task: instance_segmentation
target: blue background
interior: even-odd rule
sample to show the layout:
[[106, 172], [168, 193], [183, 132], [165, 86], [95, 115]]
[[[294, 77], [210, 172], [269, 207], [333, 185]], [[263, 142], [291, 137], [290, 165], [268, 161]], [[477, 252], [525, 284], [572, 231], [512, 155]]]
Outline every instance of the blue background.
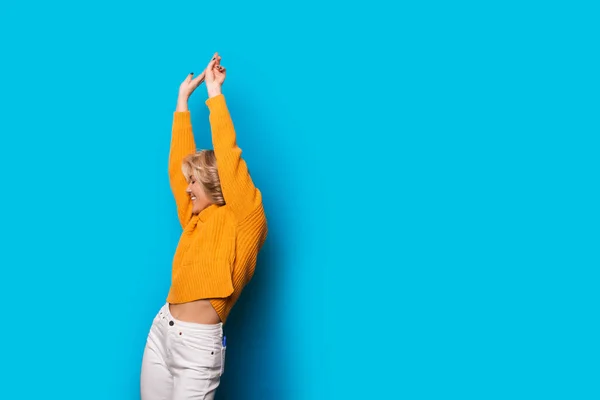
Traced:
[[[179, 83], [191, 70], [199, 74], [214, 51], [220, 51], [229, 74], [224, 89], [253, 178], [263, 193], [271, 230], [254, 278], [227, 323], [228, 361], [217, 399], [595, 399], [600, 398], [598, 328], [599, 164], [598, 9], [584, 2], [382, 2], [362, 2], [115, 2], [12, 2], [0, 6], [1, 61], [0, 154], [1, 203], [0, 280], [2, 362], [0, 399], [138, 399], [139, 367], [149, 324], [165, 299], [170, 281], [170, 263], [180, 234], [166, 171], [171, 122]], [[211, 146], [203, 86], [190, 100], [198, 148]]]

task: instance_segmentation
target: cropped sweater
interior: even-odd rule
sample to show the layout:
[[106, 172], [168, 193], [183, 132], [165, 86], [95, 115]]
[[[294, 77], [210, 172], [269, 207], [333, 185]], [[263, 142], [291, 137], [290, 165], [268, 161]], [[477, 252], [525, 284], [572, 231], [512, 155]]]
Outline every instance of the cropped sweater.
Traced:
[[222, 206], [212, 205], [192, 216], [192, 201], [186, 190], [188, 183], [182, 172], [182, 159], [196, 151], [189, 111], [174, 113], [169, 161], [169, 181], [176, 203], [178, 216], [183, 230], [172, 262], [172, 278], [167, 303], [183, 303], [201, 299], [208, 299], [224, 323], [246, 284], [250, 281], [254, 274], [258, 253], [265, 241], [267, 234], [267, 224], [262, 202], [261, 192], [255, 187], [236, 141], [234, 126], [226, 104], [225, 97], [221, 94], [206, 101], [212, 133], [212, 140], [222, 192], [226, 205]]

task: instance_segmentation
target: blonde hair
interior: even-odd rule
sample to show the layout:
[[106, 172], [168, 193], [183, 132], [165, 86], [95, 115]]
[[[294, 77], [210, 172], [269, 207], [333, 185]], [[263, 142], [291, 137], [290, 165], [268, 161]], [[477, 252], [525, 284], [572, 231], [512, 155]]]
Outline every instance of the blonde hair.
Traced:
[[189, 184], [190, 176], [194, 176], [202, 185], [206, 194], [214, 204], [221, 206], [225, 205], [225, 201], [223, 196], [217, 169], [217, 161], [213, 150], [201, 150], [187, 156], [183, 159], [182, 166], [182, 171]]

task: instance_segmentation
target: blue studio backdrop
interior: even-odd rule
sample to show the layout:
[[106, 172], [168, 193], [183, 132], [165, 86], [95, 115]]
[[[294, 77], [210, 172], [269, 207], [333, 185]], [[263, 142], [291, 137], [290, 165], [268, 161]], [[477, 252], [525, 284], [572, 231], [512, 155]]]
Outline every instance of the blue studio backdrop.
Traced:
[[[171, 262], [180, 233], [166, 172], [170, 131], [179, 83], [191, 72], [200, 73], [214, 51], [219, 51], [228, 70], [224, 91], [253, 180], [262, 191], [269, 222], [269, 238], [260, 255], [255, 278], [246, 289], [224, 329], [229, 341], [226, 370], [217, 396], [218, 400], [328, 399], [599, 399], [598, 296], [598, 179], [599, 165], [598, 8], [590, 2], [316, 2], [108, 2], [4, 2], [0, 8], [0, 190], [0, 280], [2, 361], [0, 392], [1, 399], [139, 399], [140, 363], [148, 329], [169, 288]], [[211, 147], [204, 85], [192, 97], [190, 104], [198, 148]]]

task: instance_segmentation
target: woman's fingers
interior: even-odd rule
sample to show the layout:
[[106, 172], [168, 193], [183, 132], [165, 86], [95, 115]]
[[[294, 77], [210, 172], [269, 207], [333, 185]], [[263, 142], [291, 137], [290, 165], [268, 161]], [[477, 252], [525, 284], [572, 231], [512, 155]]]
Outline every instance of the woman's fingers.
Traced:
[[202, 73], [192, 80], [191, 81], [192, 85], [195, 87], [199, 86], [204, 80], [205, 78], [205, 71], [202, 72]]
[[213, 57], [209, 63], [207, 67], [207, 70], [212, 70], [217, 63], [217, 59], [220, 63], [220, 57], [218, 54], [218, 52], [217, 52], [215, 53], [214, 53]]

